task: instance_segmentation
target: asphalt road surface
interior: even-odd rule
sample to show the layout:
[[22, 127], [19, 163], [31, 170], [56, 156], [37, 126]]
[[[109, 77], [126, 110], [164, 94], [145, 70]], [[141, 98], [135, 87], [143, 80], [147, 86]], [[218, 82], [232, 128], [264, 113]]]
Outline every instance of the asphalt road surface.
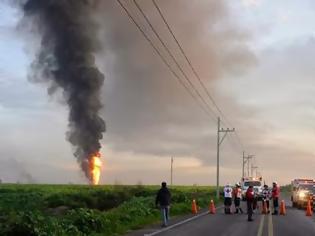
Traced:
[[[213, 215], [207, 214], [199, 217], [193, 220], [170, 229], [165, 228], [161, 233], [157, 227], [153, 227], [134, 232], [130, 236], [150, 235], [169, 236], [207, 236], [211, 235], [222, 236], [286, 236], [315, 236], [315, 217], [305, 217], [305, 210], [300, 210], [287, 206], [287, 213], [285, 216], [262, 215], [259, 213], [254, 214], [254, 222], [247, 222], [247, 214], [237, 214], [227, 215], [223, 214], [223, 209], [218, 209], [217, 214]], [[291, 205], [290, 201], [286, 201], [287, 205]], [[244, 205], [242, 209], [246, 209]]]

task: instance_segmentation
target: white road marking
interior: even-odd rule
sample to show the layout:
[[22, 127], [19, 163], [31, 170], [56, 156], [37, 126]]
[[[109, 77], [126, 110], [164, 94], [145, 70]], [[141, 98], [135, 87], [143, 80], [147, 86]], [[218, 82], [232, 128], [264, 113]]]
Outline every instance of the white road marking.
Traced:
[[270, 216], [267, 218], [269, 218], [268, 229], [268, 234], [269, 236], [273, 236], [273, 228], [272, 215], [268, 215]]
[[260, 222], [258, 231], [257, 236], [262, 236], [264, 223], [265, 215], [262, 215]]
[[[148, 234], [144, 234], [144, 236], [152, 236], [157, 235], [163, 232], [167, 231], [171, 229], [179, 226], [189, 222], [206, 215], [209, 214], [209, 211], [202, 213], [192, 217], [185, 220], [169, 226], [160, 230], [158, 230], [152, 233]], [[220, 209], [224, 208], [222, 207], [218, 207], [217, 210]]]

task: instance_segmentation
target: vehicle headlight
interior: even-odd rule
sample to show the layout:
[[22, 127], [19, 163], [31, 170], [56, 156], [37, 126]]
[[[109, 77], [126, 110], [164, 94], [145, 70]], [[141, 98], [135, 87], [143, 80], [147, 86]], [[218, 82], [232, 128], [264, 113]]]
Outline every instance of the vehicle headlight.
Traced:
[[299, 197], [300, 198], [305, 198], [306, 196], [306, 192], [305, 191], [301, 191], [301, 193], [300, 191], [298, 195]]

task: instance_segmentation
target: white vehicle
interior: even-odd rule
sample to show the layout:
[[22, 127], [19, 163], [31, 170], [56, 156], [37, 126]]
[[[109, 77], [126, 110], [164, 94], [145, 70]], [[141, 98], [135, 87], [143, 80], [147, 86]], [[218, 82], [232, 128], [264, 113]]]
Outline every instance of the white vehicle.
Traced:
[[258, 178], [246, 177], [248, 178], [243, 178], [241, 182], [242, 194], [242, 199], [245, 200], [246, 198], [246, 192], [249, 186], [253, 186], [254, 190], [255, 193], [258, 198], [261, 198], [262, 196], [263, 186], [262, 177]]
[[313, 199], [314, 194], [315, 190], [314, 185], [314, 180], [310, 179], [296, 179], [292, 181], [292, 193], [291, 198], [293, 207], [304, 208], [306, 207], [308, 200]]

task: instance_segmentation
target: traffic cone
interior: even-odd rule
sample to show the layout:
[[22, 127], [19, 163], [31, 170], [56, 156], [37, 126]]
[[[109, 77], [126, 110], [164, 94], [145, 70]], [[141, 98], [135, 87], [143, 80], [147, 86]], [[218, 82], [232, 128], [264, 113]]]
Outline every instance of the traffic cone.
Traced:
[[267, 214], [267, 205], [265, 200], [263, 200], [262, 203], [262, 214]]
[[209, 213], [211, 214], [215, 214], [216, 212], [216, 210], [213, 200], [210, 201], [209, 209]]
[[312, 213], [313, 215], [311, 204], [309, 199], [307, 204], [306, 211], [306, 216], [312, 216]]
[[280, 204], [280, 215], [286, 215], [286, 212], [285, 203], [283, 199]]
[[198, 212], [197, 204], [196, 203], [195, 199], [193, 199], [192, 204], [192, 214], [197, 214]]

